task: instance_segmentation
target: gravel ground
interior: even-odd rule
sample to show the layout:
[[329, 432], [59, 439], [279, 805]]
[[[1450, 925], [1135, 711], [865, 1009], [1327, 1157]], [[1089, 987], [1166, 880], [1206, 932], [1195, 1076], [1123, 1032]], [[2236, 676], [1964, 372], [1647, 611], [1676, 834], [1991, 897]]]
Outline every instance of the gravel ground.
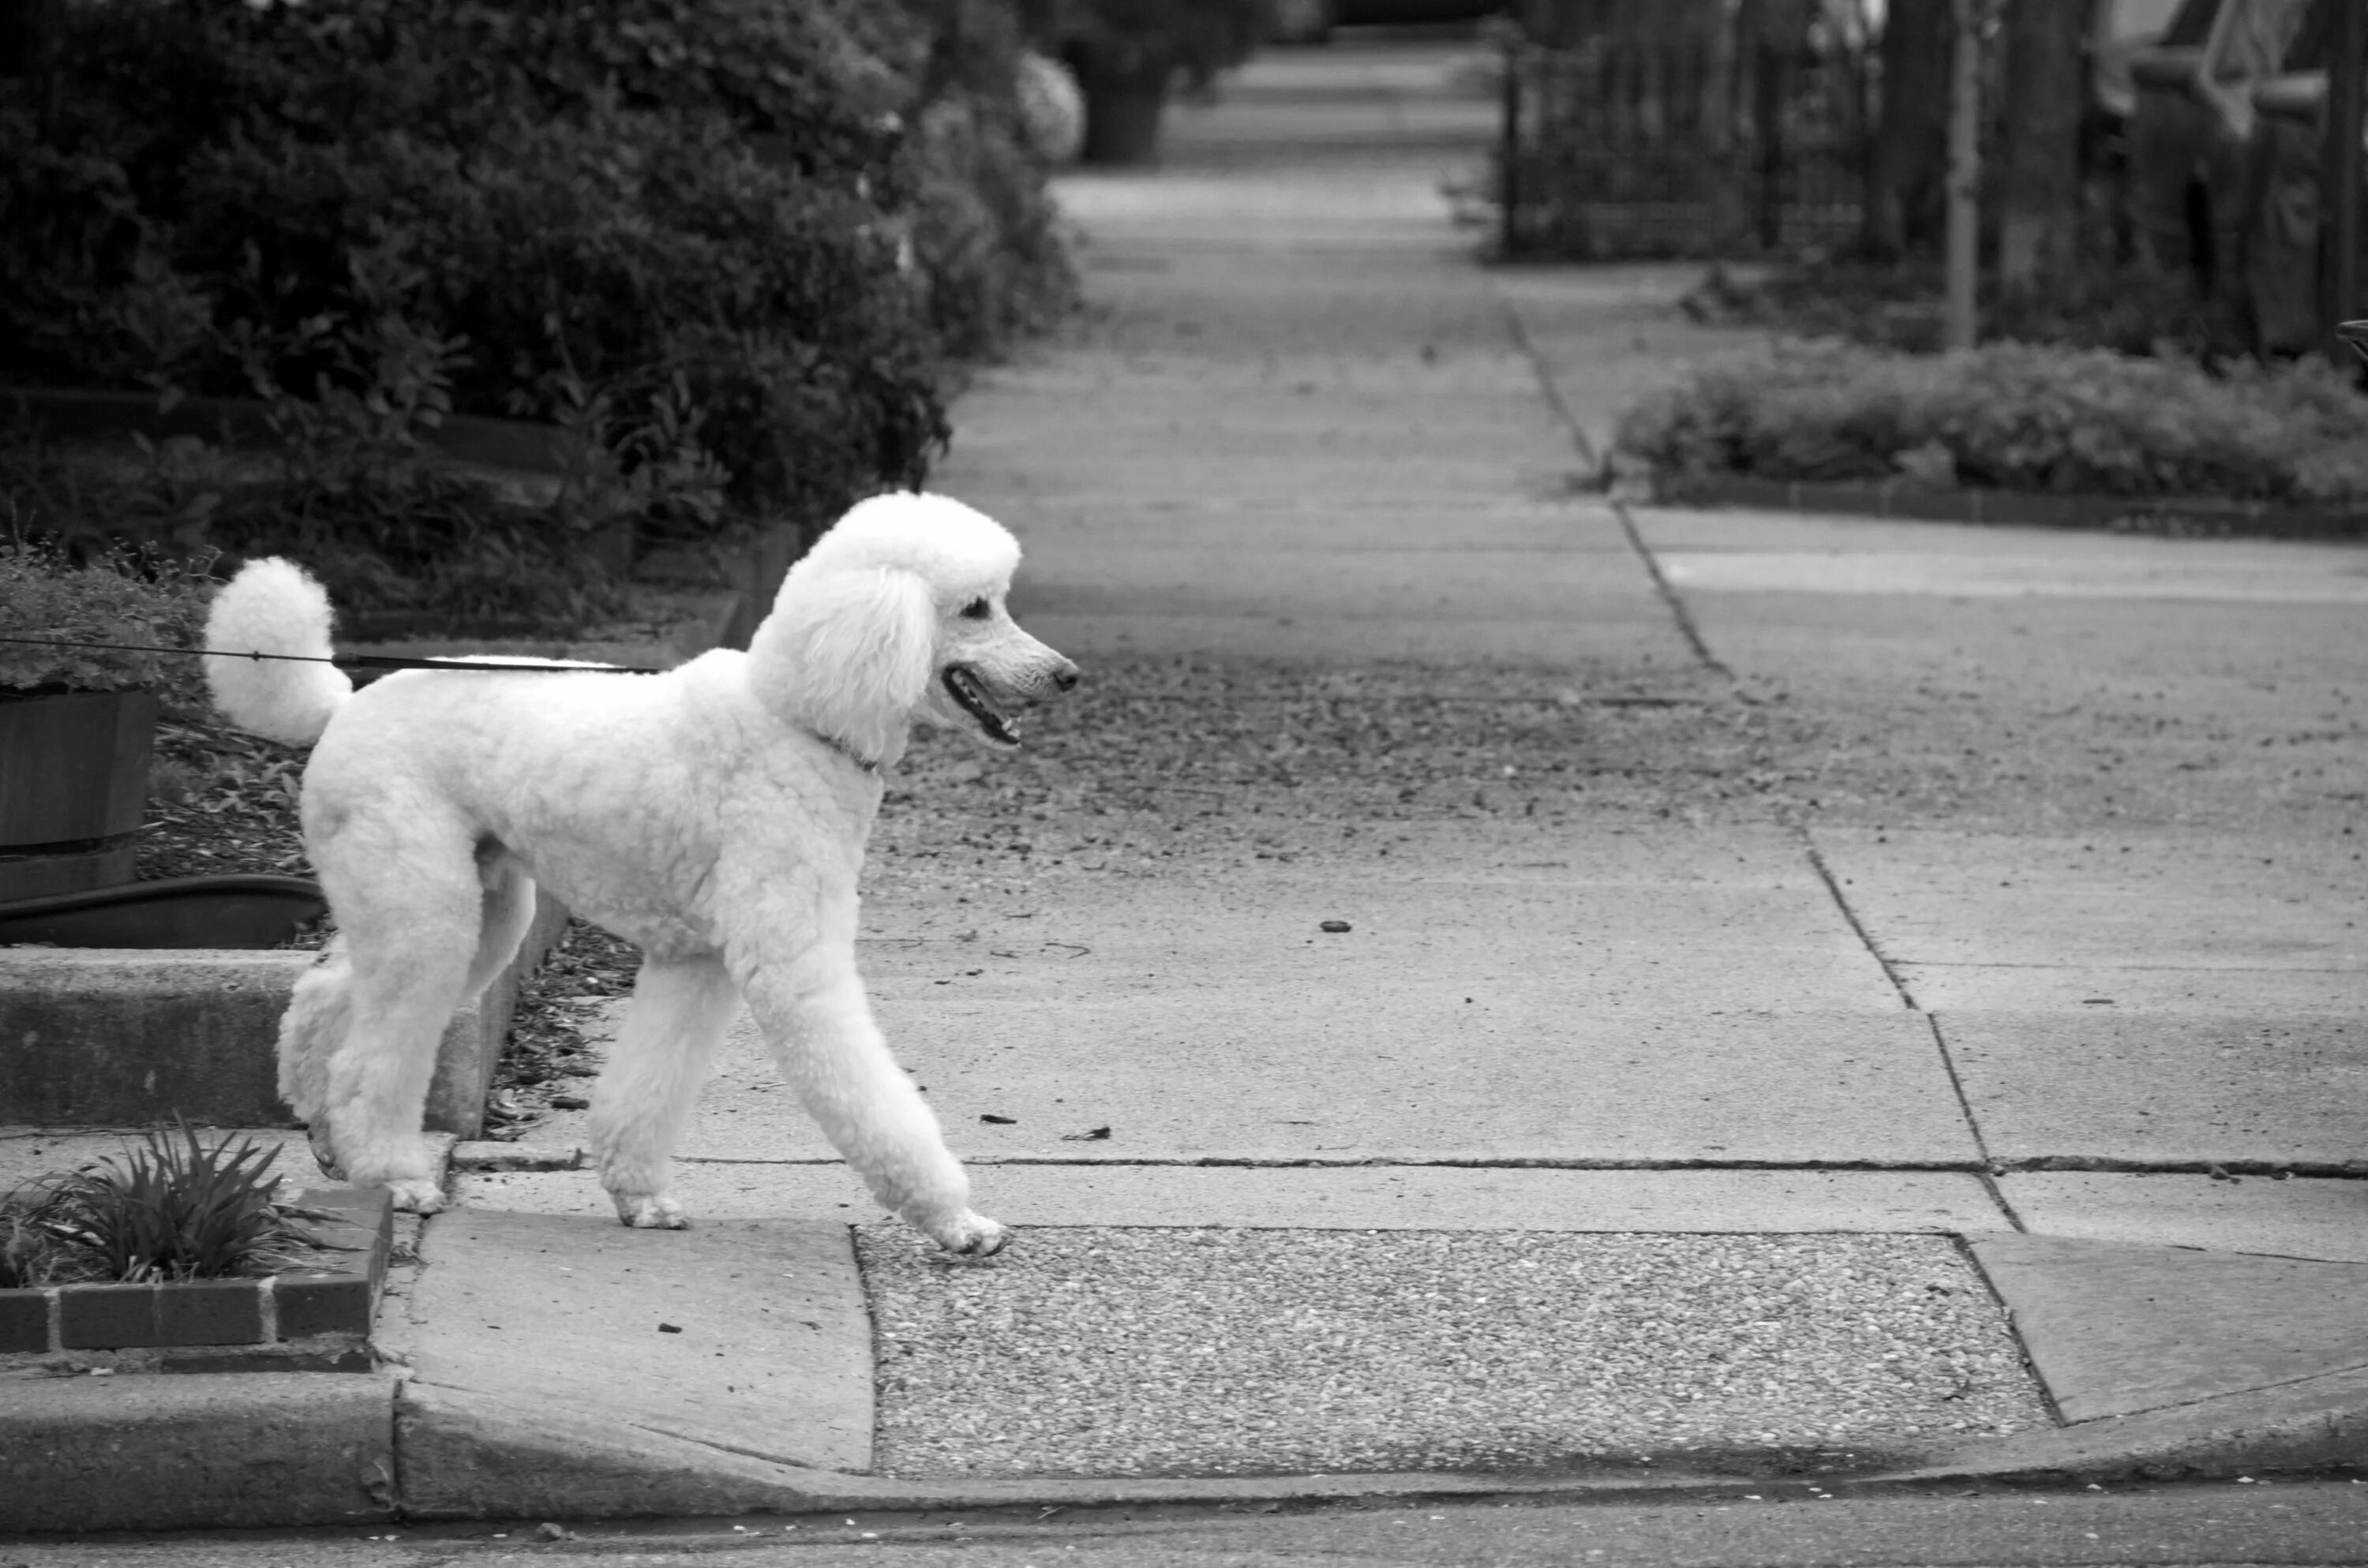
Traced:
[[2014, 832], [2146, 825], [2348, 832], [2360, 816], [2357, 755], [2368, 730], [2340, 676], [2293, 683], [2278, 702], [2181, 702], [2103, 675], [2040, 679], [2023, 663], [1955, 671], [1945, 679], [1884, 669], [1850, 681], [1811, 674], [1781, 689], [1692, 671], [1607, 666], [1551, 670], [1382, 663], [1343, 671], [1215, 658], [1099, 657], [1076, 694], [1029, 714], [1024, 751], [990, 756], [960, 738], [924, 730], [891, 780], [865, 874], [873, 887], [1010, 879], [1066, 864], [1113, 874], [1173, 876], [1256, 860], [1338, 857], [1346, 824], [1369, 841], [1406, 824], [1467, 823], [1548, 832], [1654, 821], [1941, 825]]
[[1030, 1228], [1010, 1252], [985, 1266], [939, 1263], [897, 1226], [860, 1228], [858, 1249], [872, 1300], [880, 1362], [877, 1468], [892, 1476], [1156, 1475], [1448, 1470], [1535, 1471], [1729, 1460], [1742, 1448], [1785, 1462], [1838, 1466], [2048, 1423], [1997, 1302], [1949, 1239], [1920, 1236], [1777, 1236]]

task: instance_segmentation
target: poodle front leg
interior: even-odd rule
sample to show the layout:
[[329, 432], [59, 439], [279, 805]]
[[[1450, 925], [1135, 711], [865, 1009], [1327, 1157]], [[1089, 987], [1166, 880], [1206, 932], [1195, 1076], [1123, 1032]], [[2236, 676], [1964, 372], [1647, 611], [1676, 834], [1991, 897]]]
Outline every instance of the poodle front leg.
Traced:
[[633, 1227], [682, 1229], [689, 1221], [670, 1189], [670, 1159], [738, 1003], [738, 994], [720, 960], [643, 960], [625, 1017], [594, 1091], [589, 1141], [602, 1178], [622, 1222]]
[[891, 1055], [873, 1018], [858, 977], [840, 973], [804, 990], [779, 975], [759, 973], [746, 987], [749, 1000], [783, 1073], [805, 1108], [880, 1203], [953, 1253], [984, 1256], [998, 1251], [1008, 1240], [1007, 1228], [971, 1210], [968, 1176], [945, 1145], [937, 1117]]

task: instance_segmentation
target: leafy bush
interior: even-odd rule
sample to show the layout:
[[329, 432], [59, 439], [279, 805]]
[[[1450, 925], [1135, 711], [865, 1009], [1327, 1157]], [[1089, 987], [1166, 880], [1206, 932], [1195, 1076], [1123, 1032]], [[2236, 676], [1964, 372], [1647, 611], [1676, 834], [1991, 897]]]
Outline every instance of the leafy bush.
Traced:
[[1918, 358], [1831, 340], [1789, 340], [1697, 366], [1679, 385], [1642, 400], [1621, 419], [1615, 458], [1675, 484], [1718, 474], [1813, 481], [1882, 479], [1906, 472], [1977, 486], [2125, 496], [2199, 496], [2299, 503], [2368, 500], [2368, 403], [2317, 360], [2272, 370], [2242, 366], [2218, 377], [2182, 358], [2129, 358], [2111, 352], [2005, 343], [1964, 352]]
[[1011, 339], [1040, 330], [1071, 307], [1077, 296], [1049, 206], [1033, 198], [1035, 156], [1023, 142], [1024, 131], [1015, 126], [1008, 134], [982, 134], [983, 110], [975, 99], [948, 98], [924, 112], [917, 131], [923, 160], [912, 242], [923, 278], [930, 324], [944, 351], [965, 358], [988, 358]]
[[[1939, 353], [1947, 340], [1943, 270], [1936, 261], [1878, 262], [1846, 256], [1773, 268], [1747, 281], [1715, 266], [1683, 304], [1696, 319], [1757, 326], [1801, 336], [1835, 336], [1874, 347], [1920, 353]], [[2150, 267], [2096, 265], [2046, 291], [2003, 294], [1987, 277], [1978, 302], [1982, 337], [2109, 349], [2135, 356], [2205, 356], [2226, 338], [2190, 281]]]
[[[21, 540], [0, 542], [0, 639], [37, 642], [0, 641], [0, 689], [58, 686], [94, 691], [194, 686], [191, 660], [121, 647], [181, 648], [191, 646], [210, 589], [204, 561], [182, 562], [139, 554], [119, 547], [77, 565], [51, 543]], [[109, 644], [97, 648], [40, 645], [69, 642]]]
[[152, 1130], [121, 1157], [98, 1161], [0, 1200], [0, 1288], [100, 1280], [138, 1283], [250, 1276], [316, 1265], [321, 1242], [299, 1222], [307, 1212], [277, 1201], [276, 1153], [245, 1139], [207, 1143], [184, 1123], [176, 1133]]
[[[55, 384], [356, 402], [415, 430], [448, 411], [574, 422], [599, 441], [647, 531], [713, 539], [755, 513], [815, 523], [880, 486], [918, 483], [946, 433], [939, 388], [947, 357], [984, 355], [1066, 304], [1072, 286], [1037, 165], [1019, 146], [1017, 24], [997, 6], [941, 8], [924, 0], [591, 0], [487, 6], [475, 0], [325, 0], [246, 6], [208, 0], [117, 0], [68, 8], [55, 117], [44, 121], [28, 94], [0, 102], [0, 370]], [[388, 605], [420, 552], [383, 532], [416, 506], [445, 518], [420, 525], [438, 552], [484, 543], [479, 576], [495, 584], [518, 554], [582, 558], [568, 519], [479, 518], [453, 492], [414, 484], [402, 499], [329, 529], [383, 569], [330, 580], [349, 603]], [[205, 522], [209, 540], [245, 550], [226, 511]], [[720, 474], [730, 508], [700, 499], [700, 483]]]
[[[280, 398], [269, 416], [284, 445], [269, 455], [233, 449], [189, 437], [104, 449], [53, 444], [24, 432], [0, 438], [0, 498], [17, 535], [43, 544], [57, 566], [136, 562], [141, 573], [176, 556], [292, 554], [325, 578], [338, 604], [382, 612], [426, 611], [485, 629], [508, 624], [569, 632], [622, 609], [622, 589], [597, 544], [620, 507], [655, 520], [712, 494], [668, 468], [645, 468], [635, 481], [664, 472], [683, 488], [657, 502], [642, 483], [620, 482], [604, 471], [556, 484], [548, 499], [530, 499], [438, 465], [412, 428], [372, 414], [348, 394], [333, 392], [320, 403]], [[184, 672], [165, 670], [168, 686]]]

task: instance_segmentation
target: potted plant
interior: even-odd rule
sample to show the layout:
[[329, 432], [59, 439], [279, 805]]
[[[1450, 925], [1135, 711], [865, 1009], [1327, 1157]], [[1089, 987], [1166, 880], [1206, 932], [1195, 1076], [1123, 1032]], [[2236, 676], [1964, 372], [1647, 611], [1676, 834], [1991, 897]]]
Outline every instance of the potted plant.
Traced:
[[1085, 98], [1086, 122], [1081, 161], [1088, 164], [1139, 165], [1156, 160], [1166, 105], [1179, 75], [1190, 89], [1203, 86], [1220, 71], [1245, 60], [1263, 24], [1265, 0], [1046, 0], [1030, 17], [1030, 31], [1042, 51], [1070, 66]]
[[0, 903], [128, 883], [133, 876], [133, 837], [143, 818], [161, 690], [171, 685], [170, 655], [143, 650], [186, 646], [201, 606], [201, 567], [148, 560], [119, 548], [77, 564], [51, 543], [0, 540]]

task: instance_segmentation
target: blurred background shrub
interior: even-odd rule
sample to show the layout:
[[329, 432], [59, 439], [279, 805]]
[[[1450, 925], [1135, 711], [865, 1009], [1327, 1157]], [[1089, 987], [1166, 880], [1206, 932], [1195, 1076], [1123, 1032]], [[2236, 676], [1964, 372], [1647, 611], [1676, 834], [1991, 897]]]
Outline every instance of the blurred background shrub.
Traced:
[[[304, 422], [303, 495], [188, 510], [153, 498], [130, 512], [178, 549], [331, 549], [331, 584], [365, 608], [453, 594], [491, 610], [540, 571], [540, 607], [595, 608], [601, 565], [581, 537], [630, 509], [641, 544], [719, 542], [762, 518], [817, 528], [862, 494], [921, 481], [945, 436], [949, 375], [1066, 309], [1075, 287], [1020, 117], [1019, 21], [996, 0], [536, 0], [496, 6], [472, 0], [80, 0], [65, 9], [50, 90], [0, 101], [0, 379], [22, 384], [266, 398], [279, 423]], [[606, 454], [558, 506], [462, 498], [419, 457], [416, 437], [455, 413], [562, 423]], [[17, 530], [71, 535], [89, 519], [18, 492]]]

